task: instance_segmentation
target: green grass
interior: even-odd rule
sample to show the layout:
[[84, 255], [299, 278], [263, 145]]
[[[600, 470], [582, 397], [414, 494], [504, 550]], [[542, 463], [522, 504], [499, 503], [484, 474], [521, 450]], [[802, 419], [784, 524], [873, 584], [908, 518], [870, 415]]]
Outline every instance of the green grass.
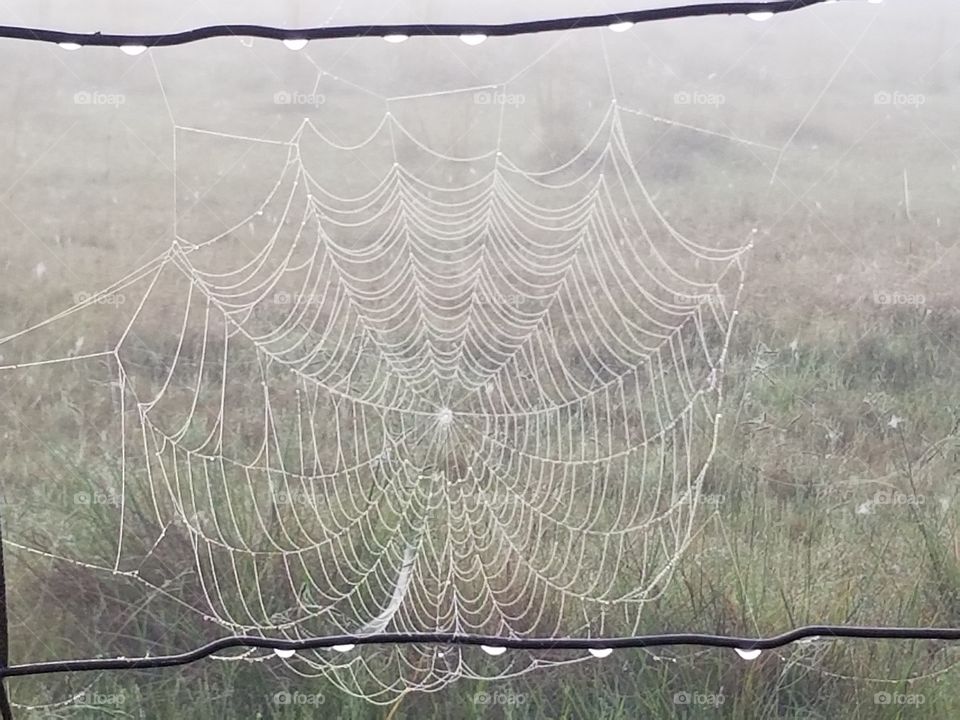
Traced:
[[[956, 549], [959, 384], [949, 382], [956, 366], [927, 325], [889, 315], [783, 331], [746, 312], [736, 335], [728, 370], [724, 433], [703, 492], [718, 500], [704, 507], [698, 534], [667, 591], [643, 616], [641, 631], [690, 630], [740, 634], [771, 633], [812, 622], [914, 625], [960, 625], [960, 561]], [[631, 650], [494, 684], [462, 680], [435, 694], [403, 696], [395, 717], [557, 718], [950, 717], [960, 712], [955, 649], [931, 643], [868, 643], [852, 642], [801, 644], [745, 663], [731, 652], [670, 649], [649, 653]], [[323, 717], [382, 718], [387, 710], [349, 697], [323, 679], [305, 680], [282, 672], [274, 665], [207, 661], [186, 669], [94, 677], [93, 700], [123, 694], [122, 704], [60, 710], [49, 717], [176, 717], [188, 706], [200, 720], [244, 712], [246, 717], [293, 719], [315, 717], [311, 693], [323, 693]], [[42, 635], [21, 634], [14, 622], [14, 658], [67, 657], [96, 652], [98, 624], [111, 628], [114, 615], [96, 616], [80, 631], [63, 608], [123, 608], [134, 588], [14, 558], [11, 587], [13, 618], [50, 608]], [[135, 639], [167, 632], [161, 645], [186, 647], [203, 628], [159, 603], [144, 614], [131, 613], [125, 632]], [[113, 546], [110, 507], [95, 512], [103, 526], [86, 525], [69, 542], [77, 556], [108, 556]], [[11, 681], [15, 698], [46, 697], [50, 686], [83, 688], [84, 677]], [[78, 467], [64, 475], [63, 493], [90, 492], [96, 483]], [[857, 510], [880, 492], [923, 498], [923, 503], [875, 505], [868, 514]], [[875, 704], [875, 692], [921, 695], [923, 706]], [[278, 705], [277, 692], [303, 693], [295, 705]], [[889, 427], [893, 414], [905, 419], [898, 428]], [[675, 699], [691, 698], [697, 705], [678, 704]], [[70, 463], [66, 450], [58, 460]]]

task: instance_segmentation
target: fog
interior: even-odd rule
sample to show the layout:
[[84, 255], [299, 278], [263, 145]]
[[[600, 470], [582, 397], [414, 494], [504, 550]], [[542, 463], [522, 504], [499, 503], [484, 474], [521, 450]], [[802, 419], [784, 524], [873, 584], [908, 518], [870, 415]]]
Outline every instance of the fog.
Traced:
[[[672, 631], [757, 637], [816, 623], [956, 627], [960, 622], [960, 459], [960, 203], [960, 4], [840, 1], [770, 18], [713, 17], [507, 38], [314, 41], [297, 50], [274, 41], [225, 38], [128, 55], [115, 48], [66, 49], [34, 42], [0, 42], [0, 487], [13, 662], [182, 653], [229, 634], [287, 639], [389, 632], [596, 638]], [[415, 645], [314, 650], [277, 657], [268, 649], [154, 676], [54, 676], [8, 683], [22, 706], [60, 703], [174, 719], [185, 704], [211, 706], [211, 716], [296, 718], [322, 704], [329, 716], [379, 717], [388, 703], [404, 717], [490, 716], [668, 718], [701, 704], [722, 717], [884, 717], [887, 706], [924, 705], [934, 718], [960, 715], [955, 648], [942, 644], [862, 644], [820, 639], [742, 662], [727, 651], [669, 647], [653, 653], [484, 653], [470, 647]], [[232, 22], [295, 27], [376, 23], [492, 23], [663, 7], [663, 2], [142, 2], [6, 0], [0, 24], [86, 32], [159, 33]]]

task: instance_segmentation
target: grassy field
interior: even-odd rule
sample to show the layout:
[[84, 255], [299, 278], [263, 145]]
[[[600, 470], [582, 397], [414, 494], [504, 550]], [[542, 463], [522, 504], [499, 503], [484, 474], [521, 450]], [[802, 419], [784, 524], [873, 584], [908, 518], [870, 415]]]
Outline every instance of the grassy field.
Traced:
[[[247, 213], [274, 179], [267, 155], [222, 138], [194, 138], [173, 126], [205, 127], [244, 136], [286, 140], [306, 114], [337, 139], [357, 141], [382, 112], [381, 102], [342, 80], [392, 96], [500, 81], [545, 55], [537, 69], [510, 86], [524, 100], [504, 126], [505, 148], [545, 167], [578, 149], [610, 96], [604, 51], [621, 105], [719, 134], [713, 135], [646, 117], [626, 126], [636, 164], [661, 210], [688, 236], [721, 247], [755, 238], [727, 365], [719, 445], [704, 484], [696, 532], [664, 594], [644, 610], [639, 630], [768, 635], [804, 624], [827, 623], [957, 627], [960, 623], [960, 297], [956, 284], [960, 139], [952, 121], [960, 107], [960, 61], [943, 35], [960, 17], [943, 3], [922, 16], [889, 3], [878, 9], [830, 8], [763, 26], [718, 20], [640, 30], [600, 42], [590, 33], [552, 52], [553, 40], [506, 41], [503, 50], [403, 46], [397, 62], [382, 46], [362, 55], [344, 44], [292, 54], [280, 48], [221, 43], [132, 61], [104, 52], [66, 57], [24, 44], [0, 47], [2, 61], [21, 70], [0, 80], [8, 104], [0, 112], [0, 148], [9, 162], [0, 172], [0, 337], [44, 320], [138, 267], [170, 245], [173, 215], [182, 238], [208, 238]], [[20, 717], [51, 718], [543, 718], [943, 718], [960, 716], [959, 648], [949, 644], [817, 640], [743, 660], [731, 651], [673, 648], [627, 651], [496, 682], [459, 680], [435, 693], [409, 693], [385, 708], [348, 695], [327, 680], [303, 679], [275, 662], [206, 661], [178, 670], [12, 680], [8, 684]], [[0, 507], [7, 539], [54, 553], [112, 563], [119, 513], [110, 501], [76, 508], [76, 497], [97, 491], [119, 462], [111, 374], [102, 362], [79, 362], [0, 375]], [[211, 638], [208, 624], [120, 579], [7, 548], [13, 662], [126, 652], [185, 650]], [[122, 325], [127, 302], [101, 305], [36, 340], [0, 345], [0, 367], [37, 356], [83, 355]], [[390, 107], [440, 145], [466, 153], [490, 139], [484, 107], [466, 109], [442, 99]], [[323, 101], [305, 109], [274, 101], [276, 92], [323, 93]], [[362, 167], [333, 165], [324, 170], [350, 190]], [[175, 299], [151, 316], [159, 337]], [[166, 561], [188, 573], [194, 558], [186, 551]], [[77, 92], [104, 102], [77, 102]]]

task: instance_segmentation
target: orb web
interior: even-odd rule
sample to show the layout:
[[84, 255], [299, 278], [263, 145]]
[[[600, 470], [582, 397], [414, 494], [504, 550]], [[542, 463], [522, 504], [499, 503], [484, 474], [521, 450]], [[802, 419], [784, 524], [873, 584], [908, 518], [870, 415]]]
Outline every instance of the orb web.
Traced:
[[[51, 319], [0, 341], [1, 349], [122, 293], [124, 324], [105, 350], [1, 366], [9, 374], [25, 373], [44, 365], [96, 361], [109, 365], [120, 422], [116, 545], [112, 567], [17, 541], [10, 545], [139, 582], [196, 613], [219, 634], [295, 639], [332, 635], [432, 631], [512, 637], [611, 636], [638, 633], [645, 607], [661, 595], [694, 531], [700, 495], [719, 432], [723, 370], [749, 243], [719, 249], [687, 237], [659, 209], [631, 156], [624, 122], [638, 114], [612, 102], [587, 144], [552, 169], [528, 169], [504, 151], [498, 132], [487, 150], [461, 157], [438, 151], [388, 109], [369, 138], [351, 147], [333, 142], [308, 120], [286, 141], [239, 138], [276, 152], [280, 170], [269, 192], [239, 223], [211, 237], [177, 236], [166, 250], [130, 275]], [[349, 647], [292, 654], [252, 650], [220, 660], [282, 662], [301, 676], [323, 675], [347, 692], [386, 704], [410, 689], [435, 690], [458, 678], [497, 678], [582, 659], [515, 651], [491, 657], [456, 647], [410, 645]], [[232, 135], [176, 125], [177, 142]], [[363, 183], [343, 176], [359, 169], [340, 158], [361, 156]], [[190, 563], [175, 570], [164, 560], [177, 549]]]

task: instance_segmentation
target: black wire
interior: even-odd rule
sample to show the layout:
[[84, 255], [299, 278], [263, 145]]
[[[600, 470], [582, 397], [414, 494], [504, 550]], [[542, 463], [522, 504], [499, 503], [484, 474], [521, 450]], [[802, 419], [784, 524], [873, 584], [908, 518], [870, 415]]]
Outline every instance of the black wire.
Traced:
[[280, 650], [314, 650], [346, 645], [398, 645], [421, 644], [452, 646], [477, 646], [481, 645], [519, 650], [559, 650], [624, 649], [679, 645], [756, 650], [772, 650], [808, 638], [840, 638], [874, 640], [960, 640], [960, 628], [918, 628], [827, 625], [815, 625], [797, 628], [765, 639], [690, 633], [680, 633], [611, 638], [514, 638], [446, 633], [398, 633], [358, 636], [346, 635], [307, 639], [297, 641], [240, 636], [224, 638], [183, 654], [153, 657], [73, 660], [32, 663], [0, 668], [0, 677], [31, 676], [58, 673], [115, 670], [152, 669], [190, 664], [230, 648], [258, 648]]
[[135, 46], [160, 47], [180, 45], [216, 37], [251, 37], [282, 40], [321, 40], [342, 38], [383, 37], [392, 35], [421, 36], [455, 36], [477, 34], [499, 37], [608, 26], [617, 23], [641, 23], [672, 19], [721, 15], [744, 15], [756, 13], [784, 13], [831, 1], [827, 0], [779, 0], [764, 2], [705, 3], [599, 15], [570, 17], [501, 24], [407, 24], [385, 25], [381, 24], [302, 28], [298, 29], [245, 24], [209, 26], [175, 33], [136, 35], [130, 34], [78, 33], [14, 26], [0, 26], [0, 38], [91, 46]]

